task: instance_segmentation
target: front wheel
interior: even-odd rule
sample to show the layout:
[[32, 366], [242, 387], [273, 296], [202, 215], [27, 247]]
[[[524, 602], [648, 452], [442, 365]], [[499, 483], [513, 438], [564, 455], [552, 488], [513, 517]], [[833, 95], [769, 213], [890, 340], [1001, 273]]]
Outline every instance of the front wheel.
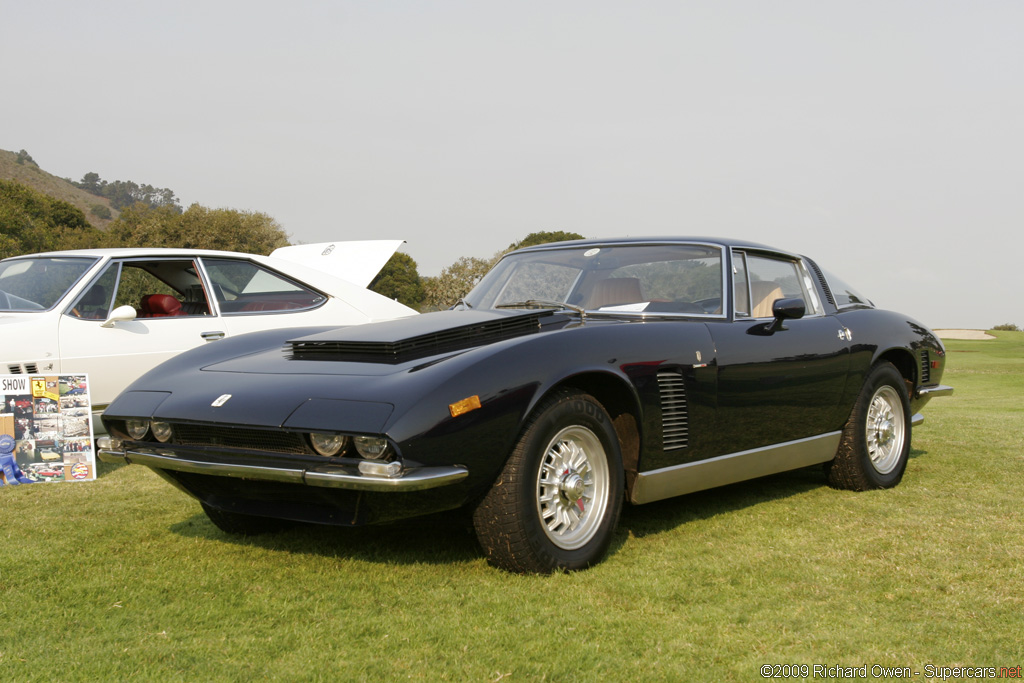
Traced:
[[618, 440], [607, 413], [593, 397], [583, 393], [561, 392], [541, 402], [526, 424], [500, 476], [473, 514], [474, 526], [480, 543], [492, 564], [510, 571], [525, 573], [549, 573], [556, 570], [574, 570], [586, 568], [599, 561], [609, 547], [622, 506], [624, 477]]
[[902, 376], [891, 363], [882, 362], [875, 365], [868, 374], [843, 433], [835, 459], [826, 465], [826, 472], [830, 486], [858, 491], [893, 487], [900, 482], [908, 462], [911, 438], [911, 417], [906, 385]]

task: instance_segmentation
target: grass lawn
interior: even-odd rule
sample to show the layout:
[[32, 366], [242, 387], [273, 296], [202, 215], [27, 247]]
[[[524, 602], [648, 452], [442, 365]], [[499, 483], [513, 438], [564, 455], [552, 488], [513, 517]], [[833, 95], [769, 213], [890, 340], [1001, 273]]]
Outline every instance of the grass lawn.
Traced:
[[0, 487], [0, 681], [319, 681], [389, 679], [478, 681], [759, 680], [762, 664], [859, 667], [910, 667], [924, 676], [927, 666], [1017, 667], [1024, 661], [1024, 333], [999, 332], [995, 341], [950, 341], [945, 382], [957, 388], [953, 397], [936, 399], [925, 409], [926, 423], [914, 431], [912, 456], [902, 485], [887, 491], [852, 493], [828, 489], [818, 467], [625, 510], [612, 553], [590, 571], [545, 577], [508, 575], [487, 565], [460, 518], [435, 518], [386, 527], [347, 529], [308, 527], [249, 540], [228, 537], [206, 520], [197, 503], [143, 467], [102, 465], [97, 482]]

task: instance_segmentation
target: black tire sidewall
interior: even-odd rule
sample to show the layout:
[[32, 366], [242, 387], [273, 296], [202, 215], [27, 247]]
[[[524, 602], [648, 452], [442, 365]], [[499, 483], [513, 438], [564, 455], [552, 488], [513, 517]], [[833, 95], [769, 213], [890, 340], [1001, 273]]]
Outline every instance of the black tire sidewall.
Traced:
[[[524, 455], [522, 476], [517, 483], [518, 510], [523, 516], [524, 528], [530, 547], [539, 559], [553, 569], [575, 570], [589, 567], [602, 558], [611, 542], [622, 506], [624, 481], [619, 444], [609, 416], [599, 403], [588, 395], [574, 394], [562, 398], [542, 412], [526, 431], [520, 444]], [[538, 475], [547, 447], [560, 431], [571, 425], [580, 425], [592, 431], [602, 443], [607, 461], [609, 483], [604, 515], [594, 536], [582, 547], [572, 550], [560, 548], [547, 537], [537, 510]]]
[[[857, 419], [853, 425], [856, 454], [864, 474], [874, 488], [890, 488], [899, 483], [902, 478], [908, 463], [911, 439], [911, 419], [909, 399], [902, 375], [890, 363], [882, 363], [873, 368], [866, 381], [858, 402], [856, 412]], [[904, 429], [904, 441], [898, 463], [894, 469], [884, 474], [877, 470], [871, 460], [868, 451], [866, 431], [868, 410], [877, 391], [884, 386], [892, 386], [900, 399], [903, 411]]]

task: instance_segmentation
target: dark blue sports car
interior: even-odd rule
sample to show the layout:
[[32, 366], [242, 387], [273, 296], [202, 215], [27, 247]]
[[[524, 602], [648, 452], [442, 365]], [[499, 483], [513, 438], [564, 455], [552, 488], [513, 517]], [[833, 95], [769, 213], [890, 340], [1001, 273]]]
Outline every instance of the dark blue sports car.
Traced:
[[463, 507], [470, 513], [481, 545], [491, 563], [516, 572], [582, 569], [600, 560], [608, 548], [624, 501], [638, 504], [819, 463], [830, 485], [854, 490], [893, 487], [907, 467], [912, 428], [929, 398], [953, 392], [942, 384], [945, 348], [928, 328], [904, 315], [882, 310], [808, 258], [751, 243], [705, 238], [654, 238], [563, 242], [508, 253], [455, 309], [363, 326], [274, 330], [229, 338], [182, 354], [142, 376], [114, 401], [102, 417], [111, 437], [102, 441], [101, 459], [146, 465], [198, 500], [213, 523], [228, 533], [259, 533], [293, 521], [343, 525], [372, 524]]

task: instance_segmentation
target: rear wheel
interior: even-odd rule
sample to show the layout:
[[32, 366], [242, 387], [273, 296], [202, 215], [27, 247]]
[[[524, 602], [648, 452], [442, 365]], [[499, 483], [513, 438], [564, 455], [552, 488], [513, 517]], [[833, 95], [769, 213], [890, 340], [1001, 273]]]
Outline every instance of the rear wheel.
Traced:
[[474, 526], [479, 540], [491, 563], [509, 571], [531, 573], [584, 569], [599, 561], [608, 549], [622, 506], [624, 477], [618, 440], [606, 411], [593, 397], [580, 393], [561, 392], [542, 402], [528, 421], [501, 474], [487, 495], [474, 512]]
[[202, 509], [214, 525], [226, 533], [234, 535], [243, 535], [247, 536], [258, 535], [282, 530], [291, 526], [290, 522], [282, 519], [256, 516], [226, 511], [215, 508], [201, 502]]
[[900, 482], [908, 461], [911, 438], [911, 419], [908, 395], [903, 377], [893, 365], [887, 362], [880, 362], [871, 369], [844, 430], [835, 459], [825, 466], [830, 485], [842, 489], [861, 490], [893, 487]]

